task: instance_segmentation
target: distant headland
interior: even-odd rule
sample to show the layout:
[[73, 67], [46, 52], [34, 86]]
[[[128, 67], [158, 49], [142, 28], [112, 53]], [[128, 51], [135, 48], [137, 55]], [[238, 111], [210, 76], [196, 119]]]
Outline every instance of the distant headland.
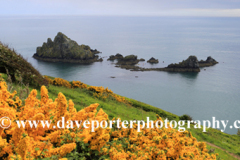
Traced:
[[46, 44], [45, 41], [41, 47], [37, 47], [37, 51], [36, 52], [33, 56], [33, 58], [44, 61], [55, 62], [60, 62], [79, 63], [86, 64], [95, 62], [102, 61], [102, 58], [99, 59], [99, 56], [95, 54], [101, 53], [99, 51], [91, 49], [88, 45], [78, 45], [78, 43], [72, 40], [62, 33], [60, 31], [56, 36], [53, 42], [49, 37]]

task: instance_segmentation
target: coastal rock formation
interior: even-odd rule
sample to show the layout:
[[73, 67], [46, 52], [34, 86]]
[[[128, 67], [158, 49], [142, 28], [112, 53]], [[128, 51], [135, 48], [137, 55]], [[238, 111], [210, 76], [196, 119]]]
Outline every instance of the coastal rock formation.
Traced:
[[199, 61], [198, 64], [199, 62], [199, 67], [205, 67], [212, 66], [218, 63], [217, 61], [210, 56], [208, 57], [207, 58], [204, 62], [204, 60]]
[[159, 63], [158, 59], [156, 59], [153, 57], [151, 58], [146, 62], [151, 63]]
[[176, 72], [200, 72], [200, 70], [197, 58], [196, 56], [189, 56], [188, 59], [184, 60], [178, 64], [171, 64], [164, 68], [145, 68], [133, 65], [122, 65], [116, 67], [118, 67], [130, 70], [131, 71], [159, 71]]
[[74, 41], [69, 38], [65, 35], [63, 33], [59, 32], [53, 41], [49, 38], [47, 39], [47, 43], [43, 43], [42, 47], [37, 47], [37, 52], [32, 56], [36, 59], [43, 60], [43, 61], [60, 62], [83, 63], [90, 63], [98, 61], [103, 61], [96, 54], [101, 53], [95, 49], [93, 50], [87, 45], [79, 45]]
[[184, 60], [183, 61], [178, 63], [179, 64], [171, 64], [166, 67], [166, 68], [175, 70], [175, 69], [179, 70], [177, 69], [190, 69], [198, 71], [200, 71], [199, 66], [198, 60], [196, 56], [189, 56], [188, 59]]
[[113, 60], [118, 59], [116, 60], [123, 59], [123, 56], [121, 54], [117, 53], [114, 57], [114, 55], [112, 55], [106, 60]]
[[117, 65], [134, 65], [138, 63], [139, 62], [139, 58], [138, 60], [136, 55], [127, 55], [129, 56], [125, 56], [124, 58], [118, 60]]
[[140, 59], [138, 60], [140, 61], [144, 61], [146, 60], [142, 58]]

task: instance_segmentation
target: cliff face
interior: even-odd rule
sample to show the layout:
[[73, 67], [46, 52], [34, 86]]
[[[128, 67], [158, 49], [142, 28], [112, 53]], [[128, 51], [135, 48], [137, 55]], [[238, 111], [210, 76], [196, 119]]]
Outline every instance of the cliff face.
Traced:
[[59, 32], [53, 41], [49, 38], [48, 37], [47, 43], [43, 43], [42, 47], [37, 47], [37, 51], [33, 56], [34, 58], [47, 61], [51, 61], [56, 62], [56, 61], [65, 62], [69, 62], [86, 63], [90, 63], [96, 61], [100, 61], [98, 58], [97, 53], [100, 53], [96, 50], [92, 50], [89, 46], [85, 45], [79, 45], [74, 41], [69, 38], [65, 35], [63, 33]]

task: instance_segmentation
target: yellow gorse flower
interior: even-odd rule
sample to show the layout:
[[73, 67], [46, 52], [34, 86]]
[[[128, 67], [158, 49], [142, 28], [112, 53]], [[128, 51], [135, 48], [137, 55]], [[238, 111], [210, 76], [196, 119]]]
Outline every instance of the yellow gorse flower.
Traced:
[[[99, 151], [99, 156], [103, 155], [107, 155], [109, 159], [118, 160], [126, 159], [127, 160], [143, 160], [148, 159], [152, 160], [185, 159], [216, 159], [217, 154], [208, 154], [205, 143], [197, 141], [190, 132], [179, 132], [175, 129], [167, 128], [158, 129], [157, 127], [149, 129], [143, 128], [141, 132], [137, 132], [135, 123], [132, 128], [96, 128], [95, 132], [91, 132], [91, 127], [84, 129], [82, 123], [79, 128], [74, 124], [75, 129], [58, 129], [53, 127], [62, 116], [69, 120], [76, 120], [89, 121], [89, 126], [93, 126], [93, 121], [109, 121], [107, 114], [101, 109], [97, 112], [98, 104], [93, 104], [77, 112], [71, 100], [67, 101], [66, 97], [61, 93], [58, 94], [58, 98], [54, 101], [48, 97], [48, 91], [45, 86], [41, 86], [41, 100], [37, 99], [37, 91], [33, 89], [23, 105], [18, 98], [14, 98], [15, 92], [11, 93], [7, 90], [7, 86], [4, 81], [0, 81], [0, 117], [6, 116], [10, 118], [12, 124], [10, 128], [6, 129], [0, 128], [0, 157], [8, 154], [8, 159], [33, 159], [38, 157], [45, 158], [55, 155], [59, 155], [59, 159], [65, 160], [65, 156], [73, 151], [77, 147], [76, 138], [81, 138], [83, 143], [88, 143], [89, 149]], [[37, 128], [31, 128], [28, 123], [25, 128], [18, 128], [15, 120], [49, 120], [53, 120], [50, 128], [44, 127], [40, 124]], [[83, 84], [77, 81], [72, 83], [74, 87], [69, 83], [60, 79], [56, 79], [51, 83], [72, 88], [77, 87], [82, 88]], [[93, 91], [97, 94], [113, 94], [111, 90], [100, 87], [90, 87], [87, 89]], [[64, 140], [65, 135], [69, 135], [70, 139]], [[15, 106], [17, 104], [21, 109], [17, 110]], [[11, 137], [8, 142], [7, 137]], [[161, 119], [159, 116], [156, 121]]]

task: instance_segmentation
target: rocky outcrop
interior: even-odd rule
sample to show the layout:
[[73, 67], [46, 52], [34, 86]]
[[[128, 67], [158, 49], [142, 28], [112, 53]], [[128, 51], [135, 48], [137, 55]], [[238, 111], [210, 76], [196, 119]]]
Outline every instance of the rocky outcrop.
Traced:
[[156, 59], [152, 57], [153, 58], [151, 58], [146, 62], [151, 63], [153, 64], [154, 63], [159, 63], [158, 59]]
[[125, 56], [124, 58], [118, 60], [117, 65], [134, 65], [138, 63], [139, 62], [139, 58], [138, 60], [136, 55], [127, 55], [129, 56]]
[[79, 45], [74, 41], [69, 38], [65, 35], [59, 31], [53, 42], [49, 37], [46, 44], [45, 41], [41, 47], [37, 47], [37, 51], [36, 52], [33, 56], [35, 59], [44, 60], [42, 61], [60, 62], [81, 63], [90, 63], [98, 61], [103, 61], [96, 54], [101, 53], [95, 49], [93, 50], [87, 45]]
[[90, 50], [93, 54], [97, 54], [102, 53], [96, 49], [92, 50], [94, 49], [90, 49]]
[[200, 70], [198, 60], [196, 56], [189, 56], [188, 59], [184, 60], [183, 61], [178, 63], [179, 64], [171, 64], [166, 67], [166, 69], [173, 71], [181, 71], [183, 70], [196, 72], [200, 72]]
[[188, 59], [184, 60], [181, 62], [177, 64], [171, 64], [164, 68], [143, 68], [138, 66], [132, 65], [122, 65], [116, 67], [118, 67], [130, 70], [131, 71], [159, 71], [176, 72], [200, 72], [200, 70], [197, 58], [196, 56], [189, 56]]
[[217, 61], [210, 56], [208, 57], [207, 58], [204, 62], [204, 60], [199, 61], [199, 67], [207, 67], [212, 66], [218, 63]]
[[120, 54], [118, 52], [116, 55], [112, 55], [106, 60], [111, 60], [112, 61], [117, 59], [118, 60], [125, 58]]
[[138, 60], [140, 61], [144, 61], [146, 60], [142, 58], [140, 59]]

